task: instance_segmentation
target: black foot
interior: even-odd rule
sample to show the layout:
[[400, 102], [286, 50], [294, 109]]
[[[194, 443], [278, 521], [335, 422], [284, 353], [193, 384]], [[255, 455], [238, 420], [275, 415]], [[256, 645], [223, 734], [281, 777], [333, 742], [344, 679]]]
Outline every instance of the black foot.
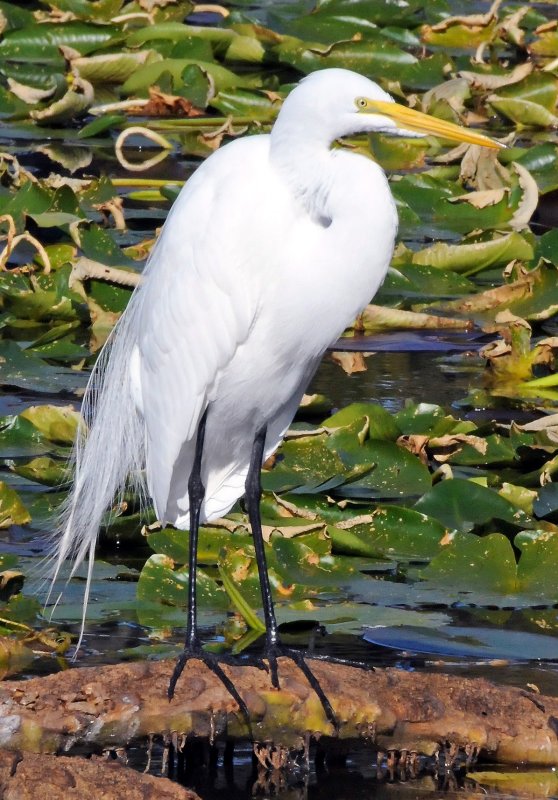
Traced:
[[265, 651], [265, 657], [268, 659], [272, 685], [279, 690], [279, 683], [277, 667], [277, 658], [282, 656], [290, 659], [296, 664], [308, 681], [311, 687], [318, 697], [328, 720], [337, 732], [339, 731], [339, 723], [329, 700], [322, 688], [318, 680], [308, 665], [306, 660], [325, 660], [338, 663], [336, 659], [331, 659], [327, 657], [320, 657], [308, 656], [302, 652], [285, 646], [277, 643], [276, 645], [268, 646]]
[[[200, 646], [193, 648], [185, 648], [178, 658], [167, 691], [169, 702], [173, 698], [176, 685], [188, 661], [194, 659], [201, 661], [211, 670], [222, 683], [238, 705], [240, 712], [243, 716], [250, 730], [251, 728], [250, 717], [248, 708], [232, 682], [222, 669], [221, 664], [236, 666], [241, 662], [233, 656], [222, 654], [218, 655], [204, 651]], [[263, 669], [267, 669], [266, 665], [259, 659], [250, 659], [250, 665]], [[244, 658], [241, 663], [247, 663]]]

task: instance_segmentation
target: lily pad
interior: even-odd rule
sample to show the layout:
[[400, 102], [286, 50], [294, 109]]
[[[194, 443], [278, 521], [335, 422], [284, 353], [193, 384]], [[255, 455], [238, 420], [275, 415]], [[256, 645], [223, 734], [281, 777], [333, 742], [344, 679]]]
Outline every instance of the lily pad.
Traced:
[[[187, 606], [188, 590], [188, 572], [186, 568], [176, 569], [173, 560], [161, 554], [155, 554], [148, 559], [141, 573], [137, 587], [137, 595], [140, 600], [155, 601], [182, 607]], [[223, 588], [201, 570], [197, 572], [197, 597], [200, 605], [215, 609], [225, 610], [228, 606], [228, 601]]]
[[0, 481], [0, 529], [4, 528], [8, 528], [13, 525], [21, 525], [30, 521], [31, 517], [28, 511], [21, 501], [17, 493], [2, 481]]
[[415, 504], [414, 509], [439, 520], [450, 530], [471, 531], [476, 527], [485, 525], [495, 520], [502, 520], [520, 528], [530, 521], [527, 515], [495, 492], [474, 482], [456, 478], [456, 479], [439, 482]]
[[392, 628], [376, 626], [365, 631], [363, 636], [365, 640], [375, 644], [400, 650], [450, 657], [493, 660], [504, 659], [513, 661], [536, 660], [556, 660], [558, 656], [558, 639], [548, 635], [493, 628], [446, 626], [438, 630], [404, 625]]
[[440, 522], [416, 511], [403, 507], [385, 505], [376, 507], [372, 514], [358, 516], [343, 523], [328, 527], [328, 532], [331, 537], [334, 552], [356, 555], [376, 557], [381, 556], [396, 560], [416, 560], [429, 559], [440, 551], [441, 543], [445, 534], [445, 528]]

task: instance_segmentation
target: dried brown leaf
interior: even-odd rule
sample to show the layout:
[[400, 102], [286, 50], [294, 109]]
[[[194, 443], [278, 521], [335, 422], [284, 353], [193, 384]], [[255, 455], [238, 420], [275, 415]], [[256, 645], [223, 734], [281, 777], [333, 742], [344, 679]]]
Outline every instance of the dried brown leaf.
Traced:
[[431, 31], [442, 32], [455, 25], [463, 25], [471, 28], [486, 27], [494, 20], [502, 0], [495, 0], [487, 13], [482, 14], [460, 15], [448, 17], [431, 27]]
[[360, 352], [340, 351], [335, 351], [330, 354], [332, 360], [340, 366], [342, 367], [346, 374], [350, 375], [354, 373], [358, 373], [367, 371], [367, 366], [364, 358], [364, 354]]

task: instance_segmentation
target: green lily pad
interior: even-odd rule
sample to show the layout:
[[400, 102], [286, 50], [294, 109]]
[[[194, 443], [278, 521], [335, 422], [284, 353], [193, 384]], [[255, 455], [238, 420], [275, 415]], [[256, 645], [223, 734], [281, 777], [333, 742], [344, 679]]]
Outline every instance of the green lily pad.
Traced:
[[340, 525], [332, 525], [327, 528], [331, 538], [334, 552], [371, 557], [385, 557], [396, 560], [426, 560], [439, 553], [445, 532], [444, 526], [436, 520], [425, 515], [404, 507], [383, 505], [377, 506], [370, 515], [363, 515]]
[[80, 414], [71, 406], [63, 407], [47, 405], [30, 406], [21, 413], [20, 417], [27, 420], [48, 439], [53, 442], [61, 444], [73, 444], [79, 427], [82, 423]]
[[[161, 554], [155, 554], [148, 559], [142, 570], [137, 586], [137, 595], [140, 600], [155, 601], [182, 607], [187, 606], [188, 590], [188, 570], [184, 568], [175, 569], [173, 560]], [[226, 610], [228, 603], [226, 594], [216, 581], [205, 574], [203, 570], [198, 570], [197, 577], [197, 596], [199, 605], [214, 609]]]
[[322, 427], [329, 431], [334, 431], [339, 428], [345, 428], [359, 422], [364, 425], [366, 421], [368, 439], [384, 439], [392, 442], [402, 434], [392, 416], [382, 406], [372, 403], [353, 403], [322, 421]]
[[305, 437], [294, 440], [288, 440], [282, 445], [281, 452], [282, 459], [270, 470], [262, 472], [262, 486], [267, 491], [284, 491], [297, 489], [307, 491], [312, 491], [333, 480], [336, 485], [344, 482], [347, 471], [343, 462], [337, 454], [331, 452], [327, 446], [327, 436], [325, 435]]
[[124, 38], [121, 30], [115, 26], [103, 25], [105, 26], [92, 25], [80, 22], [59, 23], [55, 25], [43, 25], [37, 23], [7, 32], [0, 44], [0, 59], [24, 62], [54, 64], [63, 67], [65, 62], [58, 48], [62, 45], [73, 48], [84, 55], [109, 46], [115, 46]]
[[366, 474], [339, 487], [337, 491], [344, 496], [379, 498], [402, 498], [422, 495], [431, 485], [431, 477], [428, 469], [418, 457], [393, 442], [378, 440], [368, 440], [355, 455], [358, 463], [371, 468]]
[[23, 525], [30, 521], [31, 517], [28, 511], [23, 504], [17, 493], [2, 481], [0, 481], [0, 529], [7, 528], [13, 525]]
[[475, 598], [476, 594], [488, 591], [493, 593], [512, 594], [516, 589], [516, 562], [512, 547], [508, 539], [501, 534], [494, 533], [487, 536], [479, 537], [466, 534], [456, 534], [446, 546], [420, 572], [420, 577], [439, 586], [461, 587], [470, 593], [471, 598]]
[[529, 522], [529, 517], [495, 492], [476, 483], [461, 479], [440, 481], [415, 504], [414, 509], [441, 521], [449, 530], [455, 530], [464, 532], [473, 530], [476, 526], [482, 526], [495, 520], [501, 520], [520, 527]]
[[[237, 532], [232, 532], [223, 528], [202, 526], [199, 531], [198, 558], [199, 563], [209, 565], [218, 563], [221, 551], [227, 547], [243, 548], [252, 544], [252, 537], [241, 529]], [[189, 532], [172, 528], [166, 528], [148, 533], [147, 540], [151, 548], [156, 552], [167, 556], [179, 564], [187, 564], [189, 555]]]
[[24, 464], [14, 464], [13, 469], [16, 474], [33, 481], [49, 486], [59, 486], [71, 477], [64, 463], [60, 461], [47, 457], [38, 457]]
[[52, 447], [41, 432], [28, 420], [21, 416], [7, 417], [0, 419], [0, 453], [2, 458], [29, 458], [33, 456], [41, 456], [52, 451]]

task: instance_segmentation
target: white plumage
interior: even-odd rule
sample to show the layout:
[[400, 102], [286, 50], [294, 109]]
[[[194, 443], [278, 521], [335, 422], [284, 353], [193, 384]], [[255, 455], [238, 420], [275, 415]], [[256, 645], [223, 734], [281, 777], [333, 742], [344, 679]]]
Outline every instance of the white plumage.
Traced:
[[385, 175], [376, 162], [348, 150], [330, 147], [337, 138], [361, 131], [381, 131], [395, 135], [422, 135], [431, 128], [451, 138], [495, 146], [486, 138], [399, 106], [377, 85], [355, 73], [334, 69], [310, 74], [287, 98], [270, 135], [252, 136], [227, 144], [205, 161], [187, 183], [172, 208], [140, 284], [91, 377], [84, 407], [90, 430], [87, 439], [77, 444], [75, 485], [65, 511], [62, 534], [55, 547], [55, 573], [68, 554], [78, 563], [93, 550], [102, 515], [133, 472], [137, 479], [141, 469], [159, 520], [186, 529], [189, 525], [188, 483], [200, 419], [209, 405], [201, 477], [206, 488], [201, 521], [223, 516], [243, 493], [254, 436], [266, 424], [265, 456], [269, 456], [278, 446], [295, 413], [303, 393], [324, 352], [376, 293], [388, 269], [397, 227], [396, 210]]

